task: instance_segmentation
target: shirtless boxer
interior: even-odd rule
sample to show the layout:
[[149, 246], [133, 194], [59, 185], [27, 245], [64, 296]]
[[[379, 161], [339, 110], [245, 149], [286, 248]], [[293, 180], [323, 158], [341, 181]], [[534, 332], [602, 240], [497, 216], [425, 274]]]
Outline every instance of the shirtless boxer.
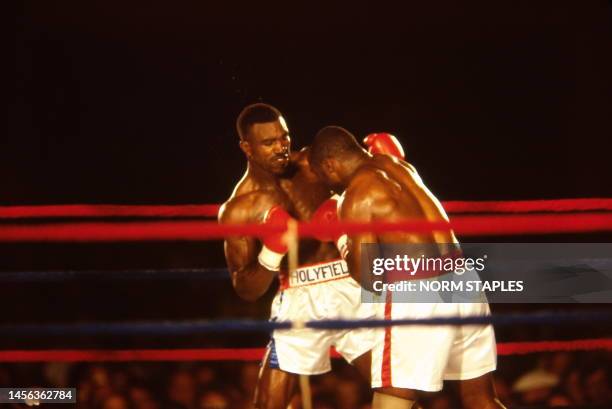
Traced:
[[[373, 317], [373, 308], [361, 309], [359, 284], [351, 278], [331, 239], [318, 238], [322, 240], [305, 239], [299, 241], [300, 268], [295, 272], [282, 271], [281, 267], [287, 248], [280, 235], [264, 237], [263, 243], [252, 237], [232, 237], [225, 240], [225, 256], [235, 290], [242, 299], [253, 301], [263, 295], [277, 276], [280, 280], [280, 288], [272, 304], [271, 321]], [[285, 223], [290, 219], [319, 221], [336, 214], [336, 202], [329, 202], [330, 190], [318, 180], [309, 167], [306, 151], [294, 154], [290, 150], [290, 137], [286, 123], [278, 110], [266, 103], [247, 106], [238, 117], [237, 126], [241, 148], [247, 159], [247, 170], [230, 197], [220, 210], [219, 221], [226, 224], [247, 223]], [[331, 369], [329, 351], [331, 345], [369, 380], [370, 373], [370, 351], [372, 347], [372, 331], [366, 330], [349, 331], [301, 329], [274, 332], [263, 364], [255, 399], [256, 408], [287, 408], [296, 388], [297, 375], [313, 375], [327, 372]]]
[[[464, 408], [503, 408], [494, 391], [491, 372], [496, 368], [496, 349], [493, 328], [489, 326], [396, 326], [377, 331], [377, 341], [372, 353], [372, 386], [375, 390], [372, 409], [411, 409], [420, 391], [441, 391], [443, 380], [456, 380]], [[318, 133], [310, 150], [310, 164], [319, 177], [335, 191], [343, 194], [338, 204], [338, 219], [362, 222], [393, 221], [404, 219], [425, 219], [429, 221], [448, 221], [441, 204], [425, 186], [413, 167], [406, 162], [384, 155], [372, 155], [364, 151], [349, 132], [339, 127], [326, 127]], [[424, 244], [436, 254], [427, 254], [428, 257], [446, 256], [459, 248], [452, 230], [428, 233], [414, 233], [356, 234], [339, 238], [337, 244], [349, 267], [349, 271], [358, 282], [369, 283], [373, 277], [361, 277], [361, 243], [395, 243]], [[426, 318], [437, 316], [489, 315], [488, 303], [410, 303], [388, 302], [379, 304], [379, 319]]]

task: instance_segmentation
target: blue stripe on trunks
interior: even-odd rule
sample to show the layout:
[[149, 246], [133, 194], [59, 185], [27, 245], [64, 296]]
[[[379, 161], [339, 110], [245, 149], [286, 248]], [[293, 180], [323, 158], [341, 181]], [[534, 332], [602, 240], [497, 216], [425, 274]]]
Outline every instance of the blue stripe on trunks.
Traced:
[[269, 357], [269, 362], [268, 364], [270, 368], [275, 369], [280, 369], [278, 358], [276, 350], [274, 338], [272, 338], [269, 343], [268, 346], [269, 352], [270, 350]]

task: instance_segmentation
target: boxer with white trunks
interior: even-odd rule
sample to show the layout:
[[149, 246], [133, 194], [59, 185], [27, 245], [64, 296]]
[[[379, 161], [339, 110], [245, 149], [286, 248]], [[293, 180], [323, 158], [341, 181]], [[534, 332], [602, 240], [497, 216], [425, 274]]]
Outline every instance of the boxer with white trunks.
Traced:
[[[496, 367], [496, 349], [493, 326], [403, 326], [388, 327], [377, 332], [377, 341], [372, 353], [372, 386], [375, 390], [372, 409], [412, 409], [420, 391], [437, 391], [441, 389], [443, 380], [457, 380], [461, 400], [464, 408], [503, 408], [494, 391], [491, 373]], [[395, 221], [404, 219], [438, 221], [449, 221], [439, 202], [427, 188], [411, 165], [401, 160], [385, 155], [372, 155], [362, 149], [352, 134], [340, 127], [326, 127], [317, 134], [309, 153], [311, 168], [331, 188], [342, 196], [338, 203], [338, 219], [362, 222]], [[364, 233], [341, 237], [337, 242], [340, 253], [348, 263], [350, 274], [368, 290], [372, 290], [373, 278], [368, 271], [362, 274], [361, 263], [362, 243], [375, 243], [379, 248], [386, 243], [410, 244], [432, 252], [425, 257], [447, 257], [461, 250], [452, 230], [425, 233], [395, 232], [380, 234]], [[489, 315], [490, 311], [487, 303], [401, 303], [393, 298], [394, 294], [388, 291], [379, 305], [378, 318], [393, 319], [430, 318], [440, 316], [460, 316]], [[415, 259], [423, 254], [414, 254]]]
[[[346, 262], [341, 259], [331, 237], [299, 240], [300, 268], [293, 272], [287, 272], [284, 261], [287, 248], [281, 234], [266, 236], [261, 242], [255, 238], [244, 236], [227, 238], [224, 245], [226, 259], [235, 291], [243, 299], [253, 301], [263, 295], [278, 276], [281, 284], [271, 309], [271, 320], [286, 321], [353, 318], [372, 318], [374, 313], [372, 306], [360, 302], [360, 286], [348, 273]], [[240, 147], [247, 159], [247, 171], [220, 210], [219, 221], [224, 224], [253, 223], [286, 224], [289, 218], [319, 222], [336, 216], [336, 202], [328, 200], [331, 195], [329, 188], [320, 182], [310, 168], [306, 151], [291, 153], [288, 128], [280, 112], [272, 106], [260, 103], [247, 106], [238, 117], [237, 128], [240, 139]], [[329, 349], [331, 345], [369, 380], [371, 369], [369, 352], [373, 344], [373, 330], [340, 331], [336, 330], [292, 329], [274, 332], [263, 364], [255, 399], [256, 408], [286, 408], [295, 392], [297, 375], [313, 375], [330, 371]]]

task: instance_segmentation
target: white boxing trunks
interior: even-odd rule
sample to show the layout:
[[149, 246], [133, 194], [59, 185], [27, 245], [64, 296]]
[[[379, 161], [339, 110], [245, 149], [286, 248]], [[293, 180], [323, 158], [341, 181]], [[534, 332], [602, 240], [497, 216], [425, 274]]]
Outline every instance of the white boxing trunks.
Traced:
[[[481, 326], [474, 325], [458, 326], [409, 326], [389, 327], [375, 331], [376, 342], [372, 352], [372, 388], [393, 387], [427, 391], [438, 391], [442, 389], [443, 380], [465, 380], [475, 378], [495, 370], [497, 361], [494, 331], [491, 325]], [[417, 303], [387, 302], [378, 304], [378, 319], [421, 319], [437, 317], [470, 316], [490, 315], [489, 303]], [[387, 294], [387, 300], [391, 300], [391, 294]]]
[[[281, 288], [272, 302], [271, 321], [303, 321], [333, 319], [372, 319], [376, 313], [376, 305], [361, 303], [361, 287], [349, 274], [345, 261], [340, 259], [327, 262], [299, 267], [296, 271], [281, 276]], [[314, 375], [327, 372], [331, 369], [330, 354], [330, 347], [334, 346], [337, 352], [350, 362], [373, 348], [374, 331], [370, 329], [344, 330], [330, 330], [299, 328], [274, 331], [268, 349], [267, 357], [270, 366], [288, 372], [303, 375]]]

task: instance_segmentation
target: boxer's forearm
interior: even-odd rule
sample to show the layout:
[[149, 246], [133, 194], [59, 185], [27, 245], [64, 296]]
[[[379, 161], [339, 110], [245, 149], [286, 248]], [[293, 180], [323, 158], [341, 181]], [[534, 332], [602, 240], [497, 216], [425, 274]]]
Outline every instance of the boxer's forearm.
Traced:
[[363, 254], [363, 244], [367, 244], [376, 243], [377, 240], [375, 236], [370, 234], [364, 234], [350, 236], [348, 242], [349, 243], [348, 252], [345, 258], [351, 276], [365, 289], [372, 292], [372, 283], [376, 277], [372, 275], [370, 269], [363, 271], [362, 267], [364, 264], [372, 266], [371, 258], [374, 256], [371, 253], [372, 248], [365, 254]]
[[268, 270], [262, 266], [255, 260], [253, 263], [240, 269], [232, 270], [232, 283], [235, 290], [239, 297], [247, 301], [255, 301], [265, 294], [278, 272]]
[[259, 263], [257, 253], [257, 246], [255, 240], [251, 238], [237, 237], [226, 239], [224, 248], [226, 260], [234, 289], [240, 298], [250, 301], [255, 301], [266, 292], [277, 273], [273, 271], [268, 270]]
[[[338, 249], [340, 254], [347, 264], [348, 270], [351, 277], [365, 289], [370, 291], [373, 277], [372, 277], [369, 268], [362, 272], [362, 267], [364, 263], [362, 249], [363, 237], [359, 235], [355, 235], [349, 236], [345, 235], [345, 240], [341, 237], [337, 242]], [[370, 239], [369, 243], [374, 243], [376, 239]], [[371, 265], [370, 260], [365, 260], [366, 264]]]
[[361, 271], [360, 254], [360, 250], [358, 246], [353, 245], [353, 242], [351, 238], [349, 238], [347, 247], [346, 251], [347, 251], [345, 258], [351, 277], [356, 281], [360, 283], [361, 281]]

